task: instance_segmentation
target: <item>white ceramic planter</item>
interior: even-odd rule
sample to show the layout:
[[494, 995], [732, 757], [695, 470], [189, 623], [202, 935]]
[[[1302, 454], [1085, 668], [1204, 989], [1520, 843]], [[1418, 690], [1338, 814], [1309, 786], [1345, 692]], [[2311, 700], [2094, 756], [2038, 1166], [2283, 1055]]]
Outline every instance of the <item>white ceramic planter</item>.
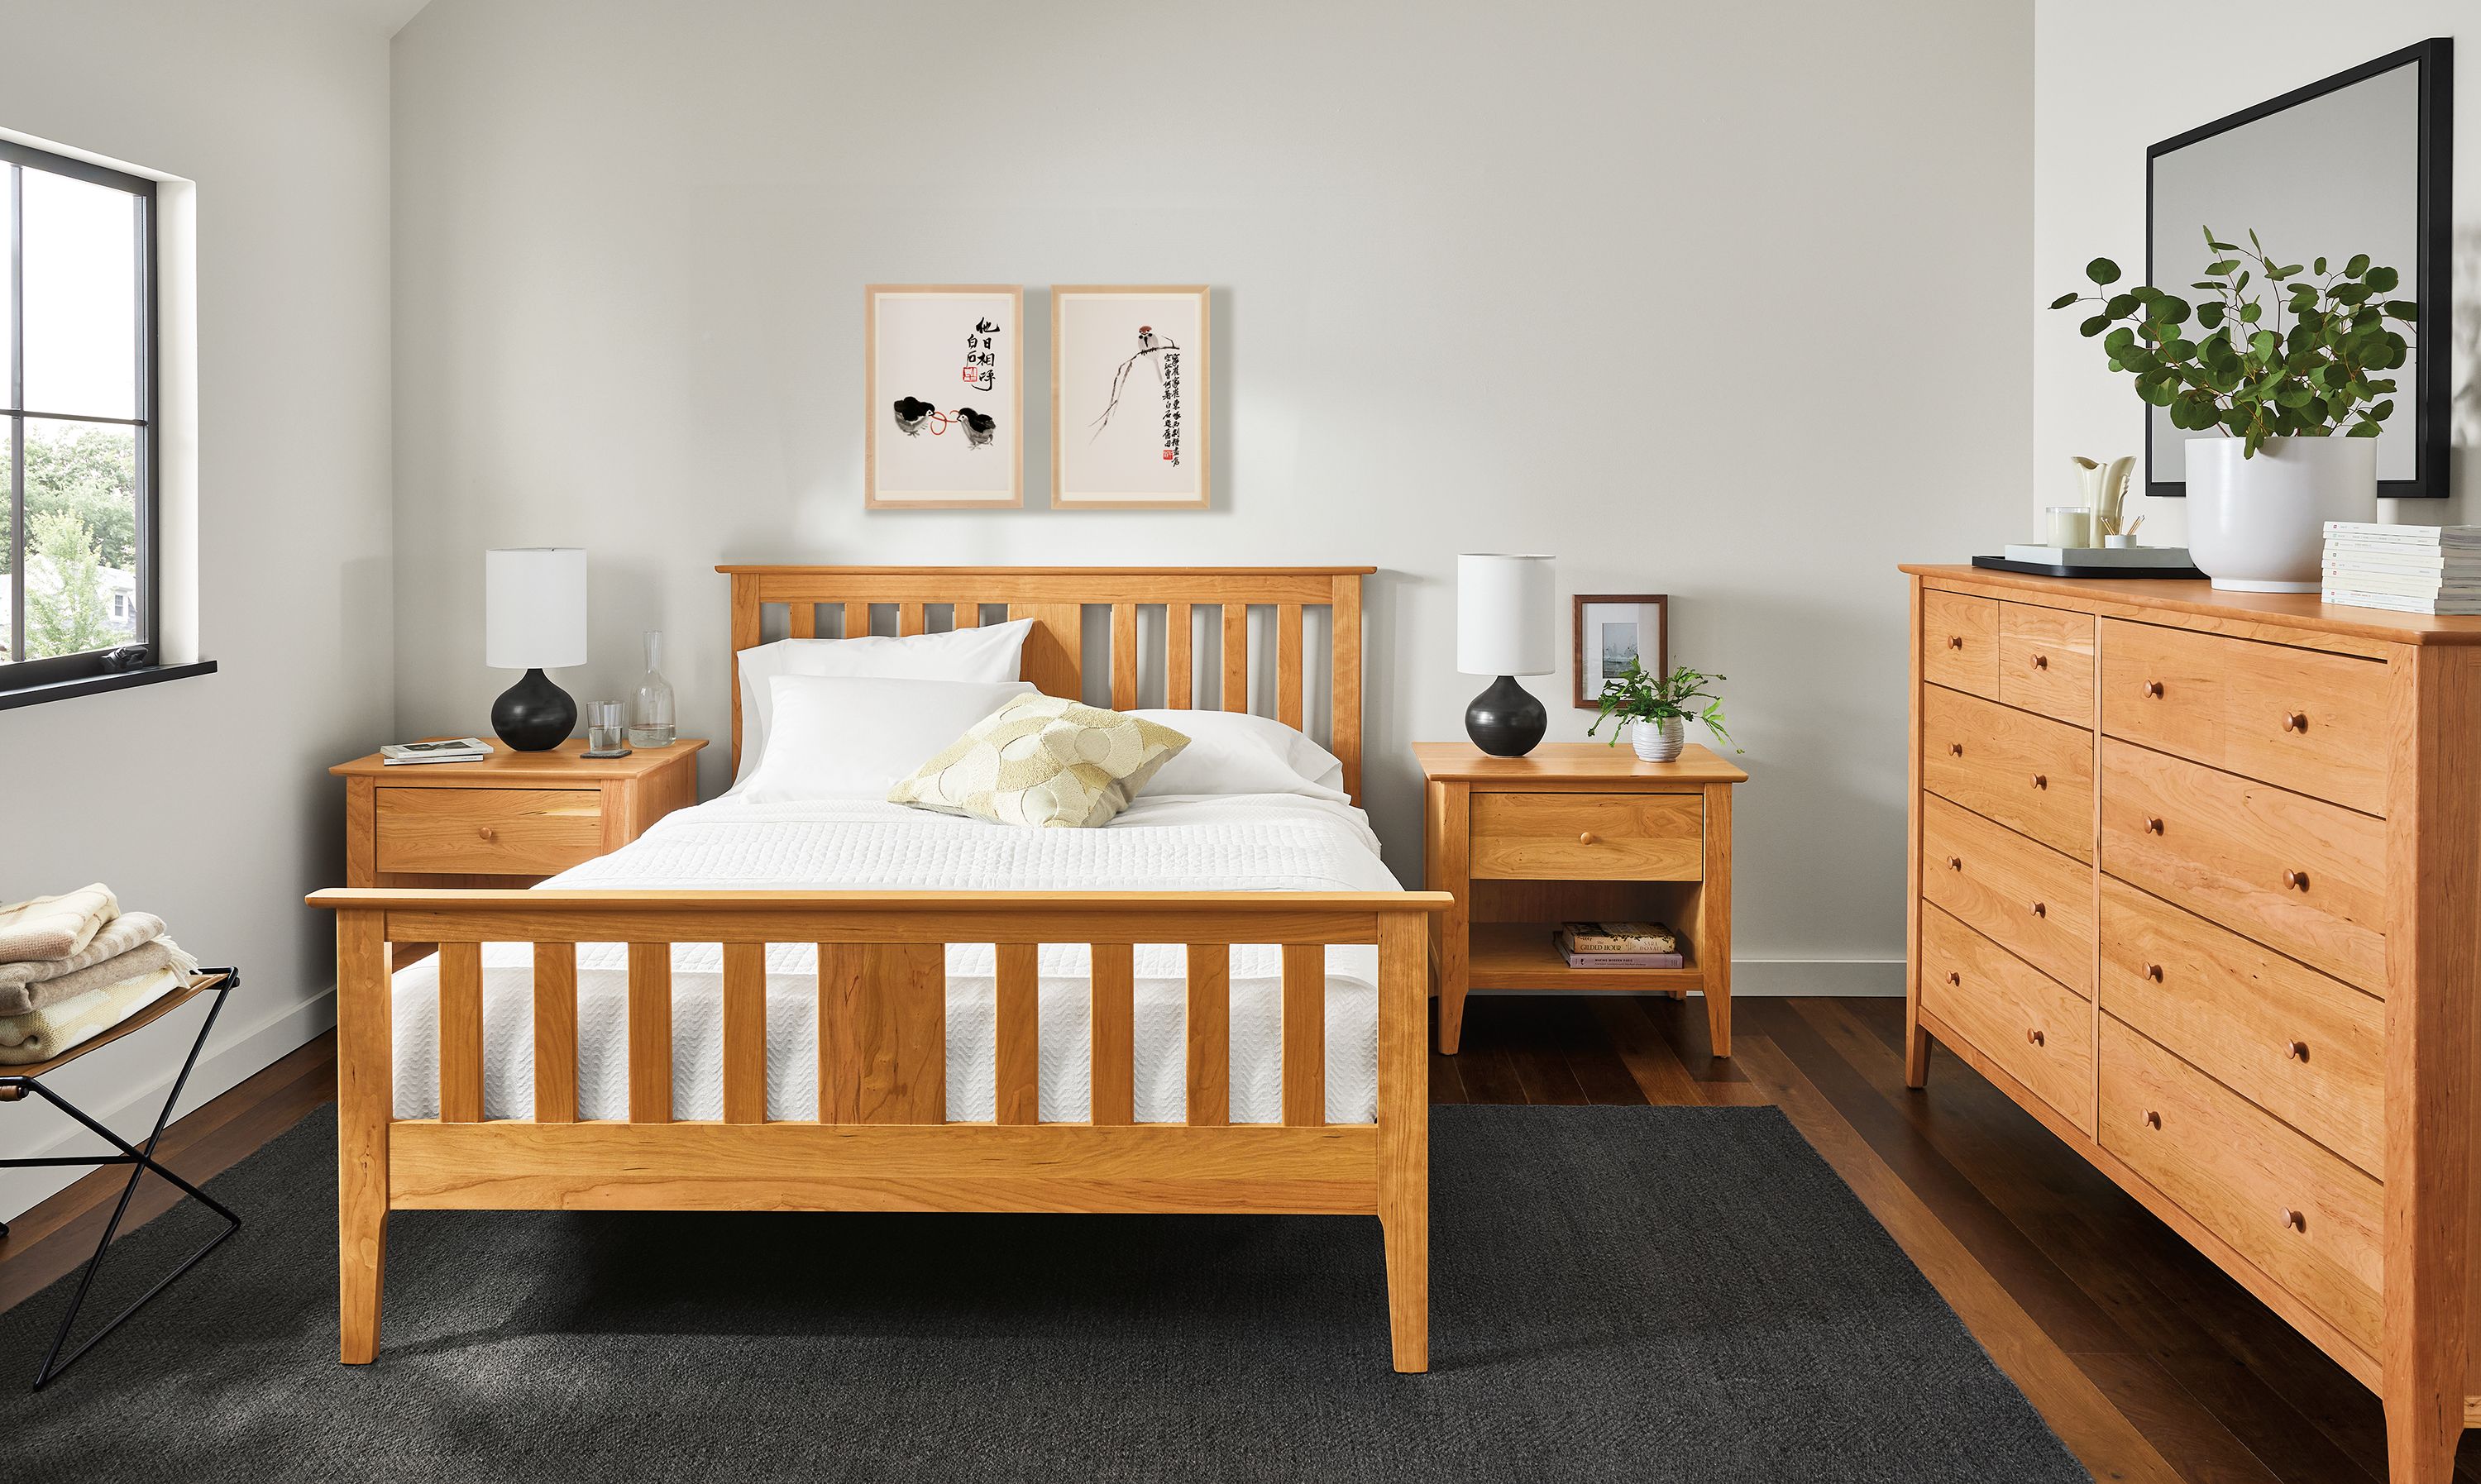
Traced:
[[1684, 747], [1684, 724], [1682, 718], [1672, 717], [1662, 721], [1658, 726], [1643, 719], [1632, 721], [1630, 734], [1632, 745], [1640, 761], [1666, 762], [1676, 760]]
[[2245, 591], [2310, 592], [2319, 591], [2324, 522], [2332, 520], [2367, 522], [2376, 518], [2375, 439], [2337, 437], [2268, 438], [2254, 457], [2242, 458], [2242, 439], [2208, 435], [2186, 442], [2187, 546], [2195, 565], [2209, 576], [2215, 588]]

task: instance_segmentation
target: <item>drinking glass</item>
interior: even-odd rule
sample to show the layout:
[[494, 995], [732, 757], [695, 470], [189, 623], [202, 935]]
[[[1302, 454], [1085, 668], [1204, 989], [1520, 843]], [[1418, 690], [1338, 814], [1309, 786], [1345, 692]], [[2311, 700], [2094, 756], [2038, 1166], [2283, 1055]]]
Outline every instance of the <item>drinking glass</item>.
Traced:
[[626, 732], [626, 704], [618, 701], [592, 701], [587, 703], [588, 751], [593, 754], [614, 756], [626, 754], [629, 750]]

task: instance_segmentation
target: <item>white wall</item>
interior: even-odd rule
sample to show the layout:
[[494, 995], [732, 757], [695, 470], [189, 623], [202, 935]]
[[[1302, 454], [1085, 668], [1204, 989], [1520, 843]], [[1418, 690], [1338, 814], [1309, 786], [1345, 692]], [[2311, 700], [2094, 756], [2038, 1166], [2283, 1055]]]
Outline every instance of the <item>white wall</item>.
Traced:
[[[1675, 656], [1723, 672], [1753, 776], [1739, 806], [1738, 950], [1745, 960], [1830, 962], [1773, 979], [1813, 989], [1892, 984], [1902, 952], [1904, 589], [1895, 561], [1963, 553], [2018, 505], [2029, 438], [2030, 7], [1952, 0], [1888, 6], [1669, 3], [1162, 6], [1106, 0], [1041, 6], [434, 0], [395, 41], [397, 705], [405, 730], [476, 730], [509, 675], [481, 666], [481, 553], [487, 545], [583, 542], [594, 554], [594, 663], [558, 678], [581, 698], [622, 694], [638, 671], [637, 631], [666, 629], [686, 730], [721, 738], [727, 723], [725, 586], [715, 561], [1371, 563], [1369, 805], [1398, 873], [1420, 872], [1413, 739], [1453, 738], [1478, 680], [1452, 672], [1452, 555], [1461, 549], [1550, 551], [1569, 591], [1672, 593]], [[860, 490], [862, 284], [872, 281], [1212, 282], [1216, 286], [1213, 513], [864, 513]], [[1582, 735], [1564, 672], [1530, 683], [1554, 707], [1554, 737]], [[1028, 368], [1047, 367], [1048, 296], [1032, 293]], [[1047, 503], [1048, 435], [1029, 447], [1029, 505]]]
[[[2070, 456], [2142, 456], [2143, 412], [2126, 377], [2108, 372], [2097, 345], [2076, 334], [2077, 315], [2041, 309], [2056, 295], [2086, 286], [2082, 266], [2095, 256], [2109, 256], [2139, 277], [2145, 258], [2145, 150], [2155, 143], [2430, 37], [2458, 39], [2454, 195], [2455, 304], [2453, 498], [2448, 501], [2381, 501], [2381, 518], [2429, 524], [2481, 520], [2472, 510], [2476, 444], [2481, 444], [2481, 386], [2474, 379], [2474, 349], [2481, 344], [2481, 22], [2471, 0], [2396, 0], [2345, 13], [2306, 0], [2274, 0], [2248, 8], [2244, 25], [2217, 7], [2135, 0], [2041, 0], [2035, 14], [2035, 136], [2034, 281], [2024, 298], [2035, 328], [2033, 475], [2029, 506], [2078, 502]], [[2145, 515], [2148, 544], [2176, 544], [2184, 537], [2184, 501], [2138, 499], [2130, 512]], [[2163, 69], [2160, 59], [2210, 58], [2212, 64]]]
[[[168, 448], [196, 438], [198, 639], [217, 675], [0, 712], [0, 900], [106, 879], [128, 906], [159, 912], [187, 948], [247, 970], [185, 1105], [194, 1106], [317, 1033], [332, 1017], [332, 928], [300, 896], [342, 879], [341, 792], [324, 770], [393, 731], [389, 468], [388, 23], [328, 0], [124, 0], [115, 4], [0, 3], [0, 127], [101, 153], [196, 182], [196, 415], [164, 430]], [[59, 1073], [54, 1084], [93, 1111], [121, 1108], [115, 1127], [142, 1131], [187, 1045], [188, 1031], [167, 1025]], [[73, 1128], [32, 1101], [0, 1111], [0, 1150], [34, 1154]], [[0, 1211], [12, 1215], [80, 1172], [13, 1172], [0, 1186]]]

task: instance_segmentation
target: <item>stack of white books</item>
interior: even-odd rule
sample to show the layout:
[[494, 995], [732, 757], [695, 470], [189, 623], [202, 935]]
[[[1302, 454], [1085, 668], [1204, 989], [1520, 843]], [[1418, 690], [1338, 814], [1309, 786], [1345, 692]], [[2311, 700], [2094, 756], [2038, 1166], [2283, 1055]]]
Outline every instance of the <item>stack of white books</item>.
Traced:
[[490, 744], [477, 738], [470, 737], [385, 745], [380, 748], [383, 766], [408, 766], [475, 761], [490, 756], [494, 750]]
[[2418, 526], [2328, 521], [2325, 526], [2321, 597], [2327, 603], [2435, 615], [2481, 615], [2481, 526]]

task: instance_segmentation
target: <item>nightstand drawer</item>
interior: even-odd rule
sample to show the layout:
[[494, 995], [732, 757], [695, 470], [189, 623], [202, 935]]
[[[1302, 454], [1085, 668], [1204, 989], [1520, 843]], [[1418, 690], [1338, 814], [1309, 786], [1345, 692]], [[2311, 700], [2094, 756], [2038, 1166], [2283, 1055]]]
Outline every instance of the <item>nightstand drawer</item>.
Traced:
[[540, 875], [563, 870], [602, 853], [602, 797], [597, 790], [540, 790], [382, 787], [376, 791], [377, 869], [383, 872]]
[[1703, 801], [1696, 794], [1553, 794], [1476, 793], [1472, 798], [1470, 875], [1477, 878], [1553, 879], [1696, 880], [1703, 876]]

